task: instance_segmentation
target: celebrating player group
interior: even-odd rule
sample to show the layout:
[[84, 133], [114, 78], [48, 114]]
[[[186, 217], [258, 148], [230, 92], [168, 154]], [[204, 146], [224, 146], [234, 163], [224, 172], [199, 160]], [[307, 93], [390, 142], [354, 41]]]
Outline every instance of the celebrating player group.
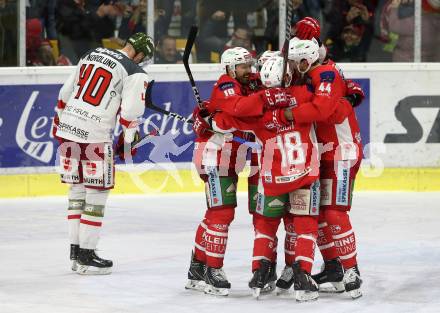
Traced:
[[[162, 113], [193, 123], [193, 128], [197, 136], [194, 148], [193, 161], [205, 186], [207, 210], [196, 231], [186, 288], [214, 295], [227, 296], [231, 287], [224, 270], [224, 259], [227, 249], [229, 227], [234, 218], [238, 177], [250, 155], [251, 172], [248, 178], [248, 209], [252, 219], [255, 233], [249, 286], [255, 297], [274, 291], [278, 295], [293, 294], [297, 301], [317, 300], [320, 292], [347, 292], [353, 298], [360, 298], [362, 282], [356, 258], [356, 242], [349, 216], [355, 179], [362, 157], [362, 146], [359, 127], [354, 108], [363, 102], [364, 94], [359, 85], [345, 78], [335, 63], [326, 58], [326, 48], [319, 43], [320, 27], [316, 20], [306, 17], [295, 25], [295, 34], [282, 51], [265, 51], [255, 65], [251, 53], [242, 47], [228, 48], [221, 56], [222, 74], [215, 84], [209, 101], [201, 101], [191, 75], [189, 74], [198, 103], [191, 121], [162, 109]], [[72, 269], [79, 274], [110, 274], [113, 263], [97, 256], [95, 252], [109, 191], [114, 187], [114, 152], [122, 159], [136, 152], [135, 145], [141, 141], [137, 130], [138, 122], [150, 102], [151, 82], [138, 63], [152, 56], [154, 49], [152, 39], [140, 32], [130, 37], [122, 50], [99, 48], [90, 51], [82, 57], [76, 69], [60, 91], [55, 120], [54, 135], [60, 142], [58, 153], [62, 181], [70, 185], [68, 214]], [[284, 267], [277, 277], [277, 230], [282, 220], [284, 227]], [[320, 250], [324, 262], [321, 272], [311, 275], [316, 245]], [[116, 147], [112, 147], [112, 133], [118, 116], [123, 130]]]
[[[349, 218], [354, 182], [363, 156], [359, 125], [353, 108], [362, 102], [364, 95], [359, 85], [345, 79], [335, 63], [325, 58], [325, 47], [319, 44], [320, 26], [313, 18], [305, 18], [297, 23], [295, 36], [283, 52], [266, 51], [258, 60], [259, 73], [253, 73], [253, 58], [246, 49], [238, 47], [226, 50], [220, 58], [224, 72], [215, 85], [210, 99], [193, 111], [194, 129], [198, 136], [196, 142], [193, 160], [206, 187], [207, 210], [197, 229], [186, 288], [216, 295], [228, 295], [231, 286], [223, 269], [223, 262], [227, 247], [229, 226], [233, 220], [236, 206], [236, 185], [249, 149], [234, 141], [227, 141], [221, 133], [230, 133], [247, 141], [255, 141], [258, 147], [252, 150], [251, 166], [259, 168], [248, 177], [248, 208], [252, 218], [255, 233], [252, 262], [252, 276], [248, 284], [255, 296], [275, 290], [278, 295], [286, 293], [293, 286], [296, 301], [316, 300], [321, 292], [348, 292], [353, 299], [361, 296], [361, 280], [356, 257], [356, 240]], [[279, 279], [276, 272], [278, 239], [276, 233], [282, 219], [286, 234], [284, 240], [285, 264]], [[311, 275], [316, 244], [321, 252], [324, 262], [321, 273]]]

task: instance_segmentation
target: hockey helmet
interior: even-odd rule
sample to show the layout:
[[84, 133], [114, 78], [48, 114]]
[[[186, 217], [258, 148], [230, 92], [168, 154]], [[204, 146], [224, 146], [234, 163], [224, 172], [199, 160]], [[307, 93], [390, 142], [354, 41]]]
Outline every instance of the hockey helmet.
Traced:
[[[280, 56], [276, 56], [269, 59], [264, 63], [260, 72], [260, 77], [262, 82], [265, 87], [269, 88], [276, 87], [280, 87], [282, 83], [283, 79], [284, 58]], [[292, 77], [289, 69], [289, 65], [287, 63], [287, 68], [286, 73], [288, 76], [286, 83], [286, 85], [289, 85]]]
[[150, 59], [153, 57], [155, 48], [154, 45], [152, 38], [141, 32], [137, 32], [128, 38], [127, 42], [132, 45], [136, 53], [137, 54], [142, 52], [144, 54], [145, 58], [146, 59]]
[[280, 56], [281, 54], [281, 52], [280, 51], [276, 51], [266, 50], [260, 56], [257, 61], [257, 64], [260, 70], [265, 62], [271, 58], [276, 56]]
[[[319, 58], [319, 45], [317, 41], [313, 38], [310, 40], [301, 40], [295, 37], [296, 38], [291, 39], [289, 43], [288, 58], [296, 63], [297, 68], [299, 72], [303, 73], [307, 72], [310, 68]], [[299, 70], [299, 65], [302, 60], [306, 60], [308, 63], [308, 68], [304, 71]]]
[[235, 69], [236, 65], [243, 64], [251, 64], [251, 66], [254, 62], [253, 58], [251, 54], [247, 49], [240, 47], [233, 47], [235, 48], [230, 48], [224, 51], [221, 56], [221, 62], [222, 68], [226, 73], [228, 68], [232, 70], [234, 77], [232, 78], [235, 78]]

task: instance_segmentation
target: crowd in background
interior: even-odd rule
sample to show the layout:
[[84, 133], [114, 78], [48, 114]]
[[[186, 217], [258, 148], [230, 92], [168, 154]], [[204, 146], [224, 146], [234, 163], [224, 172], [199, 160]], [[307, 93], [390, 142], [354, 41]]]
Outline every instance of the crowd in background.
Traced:
[[[156, 0], [154, 14], [154, 34], [156, 45], [155, 63], [180, 63], [187, 32], [192, 24], [200, 26], [195, 50], [192, 54], [192, 61], [201, 63], [218, 62], [222, 51], [227, 48], [237, 46], [245, 47], [256, 55], [268, 49], [278, 50], [278, 0]], [[76, 64], [83, 53], [95, 46], [120, 47], [130, 35], [136, 32], [147, 32], [147, 0], [26, 0], [26, 65], [63, 65]], [[326, 46], [330, 57], [338, 62], [386, 62], [390, 61], [413, 62], [414, 28], [414, 0], [291, 0], [292, 14], [291, 26], [307, 15], [321, 21], [321, 40]], [[440, 37], [435, 33], [440, 27], [440, 0], [422, 0], [422, 62], [440, 62]], [[0, 65], [10, 65], [7, 60], [17, 53], [8, 49], [17, 39], [16, 1], [0, 0]]]

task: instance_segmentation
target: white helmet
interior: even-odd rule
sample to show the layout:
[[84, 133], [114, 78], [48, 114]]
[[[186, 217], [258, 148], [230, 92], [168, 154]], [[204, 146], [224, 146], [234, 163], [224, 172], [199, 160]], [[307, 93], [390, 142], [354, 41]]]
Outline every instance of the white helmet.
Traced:
[[[265, 87], [269, 88], [276, 87], [280, 87], [282, 83], [283, 79], [284, 58], [280, 56], [276, 56], [269, 59], [264, 63], [260, 72], [260, 77], [262, 82]], [[286, 74], [288, 75], [288, 80], [285, 85], [289, 85], [291, 80], [291, 74], [289, 69], [289, 65], [287, 64]]]
[[227, 71], [226, 67], [229, 67], [232, 71], [235, 78], [235, 69], [236, 65], [241, 64], [253, 64], [254, 62], [253, 58], [251, 54], [247, 49], [240, 47], [233, 47], [235, 48], [230, 48], [224, 51], [221, 56], [221, 60], [222, 70]]
[[280, 51], [276, 51], [266, 50], [266, 51], [262, 53], [260, 57], [259, 57], [257, 61], [257, 65], [258, 65], [260, 69], [260, 71], [264, 63], [268, 60], [273, 57], [280, 56], [281, 54], [281, 52]]
[[[316, 39], [312, 38], [312, 40], [301, 40], [296, 37], [292, 38], [289, 43], [288, 59], [296, 62], [297, 68], [302, 74], [308, 71], [314, 62], [315, 63], [319, 58], [319, 45]], [[302, 72], [299, 69], [299, 63], [305, 59], [308, 63], [308, 69]]]

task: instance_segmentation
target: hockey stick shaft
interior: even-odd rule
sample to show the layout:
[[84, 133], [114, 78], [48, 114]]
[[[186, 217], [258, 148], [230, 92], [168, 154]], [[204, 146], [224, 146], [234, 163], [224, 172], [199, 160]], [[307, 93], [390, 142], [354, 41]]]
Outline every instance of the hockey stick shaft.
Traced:
[[195, 83], [189, 64], [189, 57], [197, 35], [198, 30], [197, 26], [193, 25], [190, 29], [187, 40], [183, 56], [183, 63], [190, 82], [194, 96], [197, 102], [197, 104], [201, 109], [202, 107], [202, 102], [199, 91]]
[[[194, 123], [194, 121], [177, 113], [168, 111], [162, 108], [155, 105], [152, 101], [152, 97], [151, 92], [154, 81], [149, 84], [147, 88], [145, 99], [145, 106], [150, 109], [171, 117], [179, 120], [185, 123], [192, 124]], [[247, 141], [244, 139], [239, 137], [233, 136], [232, 140], [238, 143], [244, 144], [252, 148], [257, 149], [261, 147], [256, 143]], [[226, 135], [223, 133], [212, 130], [208, 130], [216, 134]], [[148, 134], [143, 137], [133, 145], [133, 146], [140, 142], [144, 137], [151, 136]]]
[[288, 56], [289, 42], [291, 35], [291, 28], [292, 8], [292, 1], [287, 1], [286, 18], [286, 23], [285, 40], [283, 46], [283, 76], [282, 74], [283, 79], [282, 82], [281, 87], [284, 88], [286, 84], [285, 80], [287, 69]]

